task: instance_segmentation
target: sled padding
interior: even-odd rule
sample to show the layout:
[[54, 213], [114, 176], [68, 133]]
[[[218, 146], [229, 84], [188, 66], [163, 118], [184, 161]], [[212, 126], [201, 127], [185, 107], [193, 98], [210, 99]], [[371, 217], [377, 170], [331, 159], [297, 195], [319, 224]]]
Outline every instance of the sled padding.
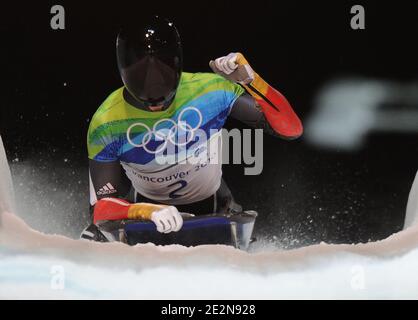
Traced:
[[231, 245], [235, 246], [235, 242], [231, 230], [231, 223], [229, 219], [225, 217], [219, 217], [213, 216], [211, 217], [198, 217], [190, 218], [184, 221], [182, 229], [178, 232], [173, 232], [166, 234], [157, 232], [155, 224], [151, 222], [142, 222], [126, 224], [124, 230], [125, 230], [126, 240], [129, 245], [133, 245], [141, 243], [153, 243], [157, 245], [164, 245], [177, 244], [185, 246], [212, 245], [220, 244], [227, 245]]

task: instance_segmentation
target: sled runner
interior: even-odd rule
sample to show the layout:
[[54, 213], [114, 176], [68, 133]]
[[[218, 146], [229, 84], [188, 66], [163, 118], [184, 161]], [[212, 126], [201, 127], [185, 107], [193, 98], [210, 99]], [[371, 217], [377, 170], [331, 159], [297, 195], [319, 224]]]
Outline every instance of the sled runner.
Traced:
[[101, 221], [91, 225], [83, 231], [80, 238], [102, 242], [122, 242], [131, 245], [149, 243], [153, 243], [157, 245], [164, 245], [177, 244], [185, 246], [212, 245], [227, 245], [244, 250], [248, 249], [251, 239], [257, 212], [253, 211], [245, 211], [241, 213], [226, 214], [224, 215], [217, 214], [211, 215], [193, 216], [185, 213], [183, 226], [180, 231], [166, 234], [158, 232], [154, 223], [149, 221], [129, 220], [107, 221]]

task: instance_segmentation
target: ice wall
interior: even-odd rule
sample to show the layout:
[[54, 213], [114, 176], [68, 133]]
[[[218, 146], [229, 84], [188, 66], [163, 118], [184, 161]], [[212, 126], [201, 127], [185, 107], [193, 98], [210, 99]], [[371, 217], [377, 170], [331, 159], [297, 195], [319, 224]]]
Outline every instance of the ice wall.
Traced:
[[[13, 207], [10, 173], [0, 139], [0, 161], [1, 179], [0, 198], [3, 210], [3, 224], [0, 230], [0, 298], [34, 298], [38, 299], [79, 298], [100, 299], [104, 298], [161, 299], [318, 299], [383, 299], [387, 298], [418, 299], [418, 225], [414, 224], [405, 230], [380, 242], [352, 245], [335, 245], [323, 244], [287, 251], [248, 253], [224, 246], [204, 246], [193, 248], [174, 246], [158, 247], [152, 244], [139, 245], [132, 247], [119, 243], [98, 243], [81, 240], [74, 240], [61, 236], [43, 234], [32, 229], [21, 219], [10, 212]], [[417, 182], [411, 190], [410, 202], [408, 206], [410, 221], [416, 220]]]
[[413, 183], [409, 196], [407, 207], [407, 212], [406, 212], [404, 228], [405, 229], [413, 225], [414, 225], [418, 224], [418, 171], [417, 174]]
[[13, 212], [15, 207], [14, 202], [13, 189], [11, 176], [4, 147], [1, 136], [0, 137], [0, 216], [2, 211], [6, 211]]
[[[322, 244], [289, 251], [263, 252], [251, 254], [224, 246], [204, 246], [193, 248], [174, 246], [159, 247], [149, 244], [132, 247], [119, 243], [104, 244], [70, 239], [61, 236], [45, 235], [31, 229], [15, 215], [6, 214], [4, 218], [5, 232], [0, 233], [0, 298], [66, 298], [199, 299], [276, 299], [280, 298], [325, 299], [382, 299], [391, 298], [418, 299], [418, 228], [414, 226], [380, 242], [354, 245], [334, 245]], [[63, 288], [58, 289], [53, 286], [56, 269], [65, 276]]]

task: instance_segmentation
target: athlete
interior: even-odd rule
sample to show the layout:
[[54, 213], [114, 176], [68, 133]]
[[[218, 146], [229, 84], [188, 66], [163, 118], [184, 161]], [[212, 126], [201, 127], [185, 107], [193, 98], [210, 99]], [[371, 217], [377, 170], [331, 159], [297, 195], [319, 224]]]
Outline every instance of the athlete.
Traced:
[[[219, 160], [220, 150], [213, 147], [209, 152], [196, 137], [197, 130], [206, 133], [208, 140], [221, 140], [220, 130], [229, 116], [237, 119], [254, 128], [262, 128], [268, 133], [287, 139], [294, 139], [300, 136], [303, 130], [301, 122], [284, 96], [264, 81], [251, 67], [242, 54], [233, 53], [210, 62], [213, 73], [187, 73], [182, 70], [182, 47], [179, 35], [173, 23], [154, 15], [144, 26], [124, 29], [118, 34], [116, 47], [118, 67], [124, 86], [113, 92], [98, 109], [91, 121], [87, 137], [90, 173], [90, 199], [94, 223], [103, 220], [138, 219], [154, 221], [159, 232], [167, 233], [180, 230], [183, 222], [182, 212], [200, 214], [233, 212], [243, 210], [234, 200], [228, 187], [222, 179], [222, 165]], [[174, 162], [163, 164], [157, 159], [157, 155], [165, 152], [171, 147], [176, 157]], [[186, 149], [186, 154], [180, 154], [180, 149]]]

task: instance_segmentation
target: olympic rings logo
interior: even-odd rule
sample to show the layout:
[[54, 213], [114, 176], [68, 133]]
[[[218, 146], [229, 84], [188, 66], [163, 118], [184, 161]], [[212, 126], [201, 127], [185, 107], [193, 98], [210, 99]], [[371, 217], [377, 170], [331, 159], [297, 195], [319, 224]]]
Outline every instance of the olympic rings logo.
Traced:
[[[184, 146], [193, 140], [197, 131], [200, 127], [203, 121], [203, 117], [200, 111], [195, 107], [187, 107], [180, 112], [177, 123], [172, 119], [161, 119], [153, 125], [152, 129], [145, 124], [140, 122], [132, 124], [127, 131], [127, 139], [130, 144], [135, 147], [142, 148], [151, 154], [156, 154], [165, 150], [168, 142], [169, 142], [176, 146]], [[136, 127], [142, 127], [146, 130], [143, 136], [140, 144], [135, 143], [131, 138], [131, 130]], [[199, 118], [197, 125], [193, 127], [189, 124], [183, 118], [186, 112], [193, 112]], [[164, 142], [154, 150], [148, 149], [148, 145], [154, 136], [157, 140]], [[181, 133], [185, 133], [186, 138], [181, 141], [176, 140], [176, 136], [178, 139]], [[166, 123], [171, 124], [171, 128], [164, 128], [158, 129], [159, 126], [166, 125]]]

